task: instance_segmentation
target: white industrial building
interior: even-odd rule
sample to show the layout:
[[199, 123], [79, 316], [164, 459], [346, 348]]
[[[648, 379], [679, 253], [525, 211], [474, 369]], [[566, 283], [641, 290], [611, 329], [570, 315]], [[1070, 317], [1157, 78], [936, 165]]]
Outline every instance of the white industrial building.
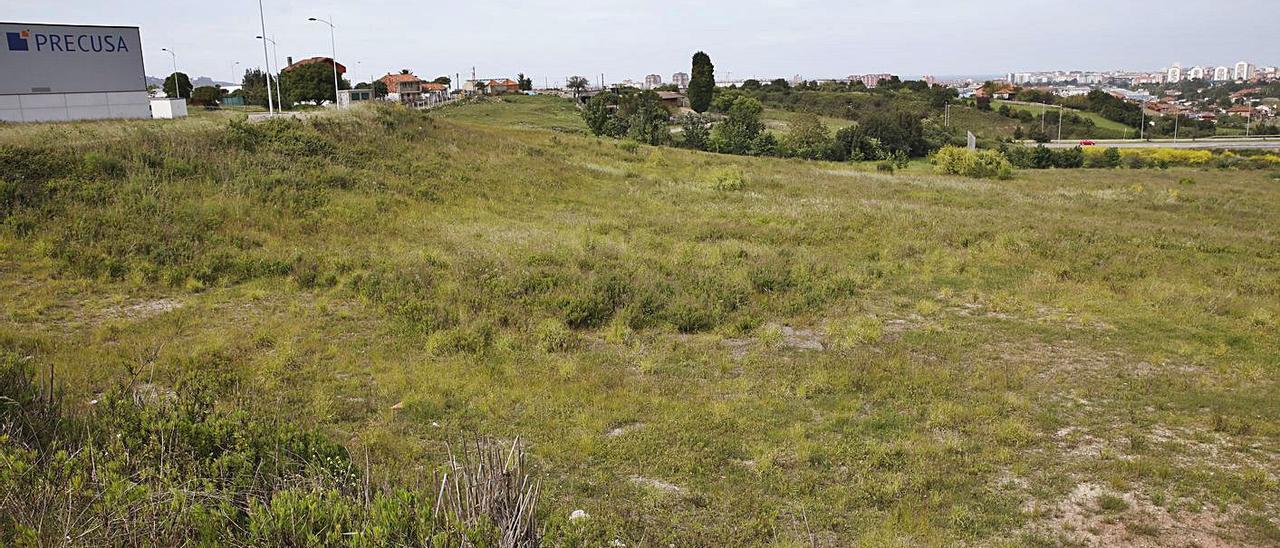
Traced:
[[31, 122], [120, 118], [150, 118], [152, 114], [146, 87], [139, 28], [132, 27], [10, 23], [0, 23], [0, 33], [4, 34], [4, 46], [0, 51], [0, 117], [1, 122]]

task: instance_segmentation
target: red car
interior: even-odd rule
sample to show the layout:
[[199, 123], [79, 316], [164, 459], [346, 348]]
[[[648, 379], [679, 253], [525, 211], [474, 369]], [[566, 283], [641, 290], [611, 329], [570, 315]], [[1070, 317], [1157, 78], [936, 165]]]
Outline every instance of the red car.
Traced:
[[1092, 146], [1096, 144], [1094, 141], [1090, 140], [1082, 140], [1080, 143], [1081, 146]]

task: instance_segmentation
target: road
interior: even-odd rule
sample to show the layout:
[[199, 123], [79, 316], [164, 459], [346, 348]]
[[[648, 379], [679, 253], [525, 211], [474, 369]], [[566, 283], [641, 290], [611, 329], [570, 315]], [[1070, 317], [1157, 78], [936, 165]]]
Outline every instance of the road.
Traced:
[[[1144, 141], [1138, 140], [1092, 140], [1097, 147], [1132, 148], [1208, 149], [1228, 149], [1241, 150], [1248, 149], [1271, 150], [1280, 150], [1280, 137], [1250, 138], [1239, 138], [1189, 139], [1156, 139]], [[1068, 148], [1080, 145], [1081, 140], [1063, 140], [1044, 143], [1048, 148]], [[1037, 142], [1023, 141], [1026, 146], [1036, 146]]]

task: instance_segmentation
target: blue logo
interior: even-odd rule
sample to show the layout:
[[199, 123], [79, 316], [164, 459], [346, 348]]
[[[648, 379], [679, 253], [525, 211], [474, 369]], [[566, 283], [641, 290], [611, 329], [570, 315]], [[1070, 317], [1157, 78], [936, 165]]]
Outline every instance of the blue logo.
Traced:
[[25, 31], [18, 32], [7, 32], [6, 35], [8, 47], [9, 51], [29, 51], [29, 44], [27, 39], [29, 36], [29, 31]]

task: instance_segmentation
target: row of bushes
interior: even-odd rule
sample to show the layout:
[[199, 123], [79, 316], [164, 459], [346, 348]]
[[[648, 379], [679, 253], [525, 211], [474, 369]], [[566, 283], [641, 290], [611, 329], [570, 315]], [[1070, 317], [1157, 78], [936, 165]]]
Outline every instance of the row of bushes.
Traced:
[[1042, 145], [1032, 148], [1006, 144], [1000, 151], [1014, 167], [1028, 169], [1067, 168], [1146, 168], [1197, 167], [1227, 169], [1268, 169], [1280, 167], [1280, 155], [1265, 153], [1240, 153], [1229, 151], [1149, 148], [1118, 149], [1113, 147], [1093, 148], [1076, 147], [1057, 149], [1051, 149]]

